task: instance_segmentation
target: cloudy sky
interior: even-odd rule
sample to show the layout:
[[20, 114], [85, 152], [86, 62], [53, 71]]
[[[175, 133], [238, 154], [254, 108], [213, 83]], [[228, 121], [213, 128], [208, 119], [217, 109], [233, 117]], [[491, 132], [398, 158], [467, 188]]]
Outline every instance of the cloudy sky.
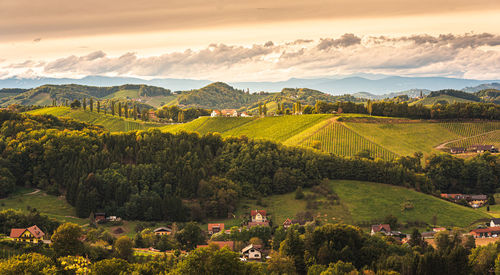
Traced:
[[283, 80], [293, 77], [327, 77], [357, 74], [375, 74], [413, 76], [441, 76], [500, 80], [500, 0], [289, 0], [255, 0], [251, 1], [231, 0], [84, 0], [78, 1], [56, 0], [0, 0], [0, 78], [49, 76], [54, 77], [82, 77], [88, 75], [131, 76], [146, 78], [187, 78], [229, 81]]

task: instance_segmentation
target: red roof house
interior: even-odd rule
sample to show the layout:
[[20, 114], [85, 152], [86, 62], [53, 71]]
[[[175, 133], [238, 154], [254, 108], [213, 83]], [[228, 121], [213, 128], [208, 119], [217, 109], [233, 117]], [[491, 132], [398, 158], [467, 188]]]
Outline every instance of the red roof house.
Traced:
[[15, 240], [17, 241], [21, 241], [37, 243], [43, 240], [43, 237], [45, 234], [42, 230], [35, 225], [32, 226], [27, 228], [12, 228], [9, 236]]
[[372, 225], [371, 228], [371, 235], [373, 235], [380, 232], [386, 234], [386, 235], [390, 233], [391, 231], [390, 225], [388, 224], [380, 224], [376, 225]]

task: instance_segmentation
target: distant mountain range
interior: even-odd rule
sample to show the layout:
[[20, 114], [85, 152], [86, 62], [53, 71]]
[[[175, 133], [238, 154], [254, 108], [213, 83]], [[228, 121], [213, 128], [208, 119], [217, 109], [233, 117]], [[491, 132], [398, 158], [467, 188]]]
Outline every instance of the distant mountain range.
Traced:
[[[500, 88], [500, 80], [482, 80], [436, 77], [406, 77], [392, 76], [376, 79], [370, 79], [356, 76], [336, 79], [330, 78], [300, 79], [301, 78], [292, 78], [286, 81], [270, 82], [232, 82], [228, 84], [238, 89], [245, 90], [249, 89], [252, 92], [266, 91], [267, 92], [278, 92], [285, 88], [309, 88], [336, 95], [349, 94], [363, 92], [372, 94], [376, 96], [384, 96], [391, 97], [391, 94], [403, 91], [427, 90], [455, 89], [459, 90], [463, 89], [468, 92], [473, 92], [484, 89], [491, 88], [497, 89]], [[88, 76], [80, 79], [66, 78], [14, 78], [0, 79], [0, 88], [22, 88], [26, 89], [38, 87], [45, 84], [75, 84], [95, 86], [117, 86], [127, 84], [142, 84], [156, 86], [165, 88], [175, 91], [199, 89], [213, 82], [209, 80], [177, 79], [165, 78], [160, 78], [147, 80], [138, 78], [124, 77]], [[476, 87], [483, 84], [484, 88], [478, 88]]]

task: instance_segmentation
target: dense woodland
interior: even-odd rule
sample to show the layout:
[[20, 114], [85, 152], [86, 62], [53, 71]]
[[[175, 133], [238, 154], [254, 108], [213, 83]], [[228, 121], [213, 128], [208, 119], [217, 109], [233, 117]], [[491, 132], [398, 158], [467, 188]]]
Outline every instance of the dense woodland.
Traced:
[[394, 161], [371, 160], [363, 157], [347, 158], [323, 154], [299, 148], [286, 147], [273, 142], [250, 140], [244, 137], [224, 139], [214, 133], [201, 136], [195, 133], [169, 134], [156, 130], [111, 134], [99, 127], [51, 116], [34, 116], [0, 111], [0, 157], [3, 197], [11, 192], [16, 185], [41, 188], [53, 194], [63, 194], [71, 205], [75, 205], [79, 217], [88, 217], [91, 212], [104, 211], [129, 219], [182, 221], [191, 220], [202, 220], [207, 217], [225, 217], [233, 211], [239, 198], [292, 192], [299, 186], [308, 187], [318, 184], [322, 179], [350, 179], [377, 182], [412, 187], [425, 193], [446, 192], [465, 192], [492, 193], [499, 187], [500, 169], [499, 157], [486, 154], [465, 160], [446, 155], [431, 156], [426, 162], [425, 167], [421, 167], [421, 155], [403, 157]]

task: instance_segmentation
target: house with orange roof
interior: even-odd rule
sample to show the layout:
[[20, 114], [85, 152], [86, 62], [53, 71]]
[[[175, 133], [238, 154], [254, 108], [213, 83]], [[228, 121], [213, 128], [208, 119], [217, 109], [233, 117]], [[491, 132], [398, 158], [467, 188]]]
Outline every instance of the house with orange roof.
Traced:
[[41, 242], [43, 241], [43, 237], [45, 234], [42, 230], [35, 225], [32, 226], [27, 228], [12, 228], [9, 237], [16, 241], [24, 242], [37, 243]]
[[209, 223], [208, 226], [208, 231], [209, 235], [215, 234], [220, 232], [224, 231], [224, 223]]

